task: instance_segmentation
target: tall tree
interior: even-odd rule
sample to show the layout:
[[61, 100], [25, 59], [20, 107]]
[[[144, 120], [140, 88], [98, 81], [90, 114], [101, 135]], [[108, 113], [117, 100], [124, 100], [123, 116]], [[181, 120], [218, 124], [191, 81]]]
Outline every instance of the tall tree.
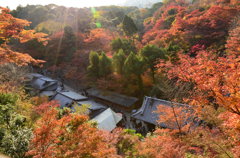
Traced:
[[90, 52], [89, 58], [89, 62], [90, 64], [87, 69], [88, 71], [88, 75], [92, 77], [97, 78], [99, 77], [99, 69], [100, 71], [99, 66], [99, 56], [97, 52], [92, 52], [94, 51]]
[[65, 62], [70, 62], [72, 59], [73, 55], [76, 51], [77, 47], [76, 49], [76, 37], [71, 27], [70, 26], [66, 26], [65, 28], [64, 26], [64, 33], [62, 38], [62, 42], [60, 38], [60, 40], [59, 44], [60, 44], [59, 46], [60, 50], [58, 50], [59, 56], [61, 60], [58, 59], [58, 63]]
[[112, 50], [116, 52], [120, 50], [121, 48], [125, 54], [128, 55], [131, 53], [129, 52], [136, 52], [136, 48], [131, 40], [123, 38], [118, 38], [114, 40], [112, 40], [111, 44]]
[[139, 90], [142, 91], [143, 91], [143, 83], [141, 75], [143, 74], [144, 70], [144, 62], [142, 58], [138, 55], [135, 55], [132, 51], [126, 60], [124, 64], [124, 70], [127, 76], [134, 75], [137, 77], [138, 81]]
[[124, 63], [126, 59], [125, 55], [122, 49], [119, 50], [119, 51], [114, 54], [113, 58], [113, 62], [114, 72], [115, 70], [118, 74], [123, 75], [123, 72], [124, 68], [123, 70]]
[[99, 73], [100, 77], [107, 77], [110, 73], [111, 75], [112, 69], [112, 62], [110, 58], [106, 56], [107, 55], [103, 52], [102, 52], [100, 57], [99, 58]]
[[155, 81], [155, 73], [156, 67], [155, 69], [156, 61], [159, 59], [164, 59], [165, 57], [165, 50], [163, 49], [161, 49], [154, 45], [148, 45], [144, 47], [141, 51], [141, 55], [143, 56], [151, 71], [151, 75], [154, 83]]
[[125, 17], [124, 17], [122, 25], [124, 33], [128, 36], [130, 37], [131, 36], [135, 34], [135, 32], [136, 34], [138, 30], [133, 20], [129, 16], [125, 15]]

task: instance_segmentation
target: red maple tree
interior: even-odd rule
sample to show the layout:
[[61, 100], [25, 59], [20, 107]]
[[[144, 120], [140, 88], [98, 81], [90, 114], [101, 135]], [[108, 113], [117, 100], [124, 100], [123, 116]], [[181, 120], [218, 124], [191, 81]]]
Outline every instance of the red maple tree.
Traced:
[[21, 42], [26, 42], [32, 39], [36, 39], [40, 42], [42, 42], [46, 45], [46, 34], [42, 33], [37, 33], [36, 34], [34, 30], [28, 30], [24, 29], [25, 27], [30, 25], [30, 22], [22, 19], [14, 18], [10, 13], [9, 15], [10, 10], [6, 8], [0, 7], [0, 57], [1, 61], [0, 64], [11, 62], [15, 63], [20, 66], [30, 64], [28, 63], [38, 64], [44, 62], [42, 61], [33, 59], [30, 55], [17, 52], [13, 51], [7, 44], [12, 38], [17, 39]]
[[107, 143], [106, 134], [95, 127], [95, 126], [88, 122], [88, 117], [84, 115], [80, 115], [67, 112], [66, 114], [59, 118], [59, 111], [55, 108], [49, 108], [42, 116], [42, 118], [36, 123], [36, 127], [34, 131], [34, 136], [31, 142], [30, 150], [28, 151], [27, 155], [31, 155], [35, 158], [46, 157], [46, 158], [55, 157], [95, 157], [99, 158], [104, 157], [117, 157], [115, 149], [111, 145]]

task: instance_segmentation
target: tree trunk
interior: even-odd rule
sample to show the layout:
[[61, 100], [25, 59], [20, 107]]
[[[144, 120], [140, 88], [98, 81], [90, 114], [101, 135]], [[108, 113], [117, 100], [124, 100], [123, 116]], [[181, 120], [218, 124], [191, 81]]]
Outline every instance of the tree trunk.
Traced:
[[154, 68], [151, 68], [151, 75], [153, 82], [154, 84], [155, 82], [155, 75]]
[[141, 75], [136, 76], [138, 77], [138, 82], [139, 90], [141, 97], [144, 93], [142, 92], [144, 91], [143, 88], [143, 83]]

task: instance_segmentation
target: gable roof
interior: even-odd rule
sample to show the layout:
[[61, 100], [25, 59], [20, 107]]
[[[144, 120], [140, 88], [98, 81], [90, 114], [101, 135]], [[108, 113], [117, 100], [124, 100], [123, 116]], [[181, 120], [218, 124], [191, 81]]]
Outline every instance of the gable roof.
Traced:
[[43, 91], [41, 90], [48, 90], [48, 88], [51, 87], [49, 90], [56, 90], [58, 86], [58, 81], [56, 80], [54, 80], [48, 77], [44, 76], [40, 74], [35, 73], [32, 73], [28, 74], [29, 79], [31, 80], [30, 82], [30, 86], [35, 89]]
[[88, 99], [88, 98], [77, 93], [72, 91], [62, 90], [64, 91], [58, 91], [54, 97], [53, 96], [52, 100], [56, 100], [60, 102], [61, 107], [63, 107], [70, 106], [74, 101], [77, 102], [79, 101]]
[[169, 107], [173, 106], [184, 107], [188, 107], [188, 105], [184, 104], [176, 103], [168, 101], [155, 98], [145, 96], [142, 106], [142, 107], [132, 114], [132, 117], [136, 119], [141, 120], [148, 123], [156, 125], [160, 125], [162, 127], [168, 127], [163, 123], [159, 124], [157, 121], [162, 118], [158, 117], [160, 116], [160, 114], [156, 112], [159, 105], [169, 106]]
[[98, 128], [102, 130], [112, 131], [112, 130], [116, 128], [118, 123], [122, 120], [122, 115], [120, 113], [116, 113], [114, 112], [109, 108], [97, 116], [92, 119], [93, 120], [95, 120], [98, 124]]
[[83, 100], [87, 99], [87, 97], [79, 94], [73, 91], [65, 90], [57, 92], [75, 101]]
[[96, 89], [92, 88], [88, 90], [87, 89], [87, 93], [91, 96], [102, 99], [106, 101], [120, 105], [125, 107], [129, 107], [135, 104], [138, 100], [138, 98], [133, 97], [129, 97], [124, 95], [113, 92], [107, 91], [103, 91]]

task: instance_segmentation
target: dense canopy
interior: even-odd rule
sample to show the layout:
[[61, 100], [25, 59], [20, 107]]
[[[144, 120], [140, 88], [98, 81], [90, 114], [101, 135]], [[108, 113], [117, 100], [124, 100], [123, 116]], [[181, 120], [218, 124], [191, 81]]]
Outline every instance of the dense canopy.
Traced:
[[[46, 157], [89, 157], [94, 158], [111, 157], [115, 158], [119, 157], [160, 158], [204, 157], [208, 158], [217, 157], [240, 158], [240, 152], [240, 13], [240, 2], [235, 0], [165, 0], [155, 4], [148, 8], [116, 6], [106, 6], [91, 8], [70, 8], [53, 4], [18, 6], [14, 11], [0, 6], [0, 153], [16, 158], [31, 157], [35, 158]], [[117, 125], [121, 127], [109, 132], [98, 129], [97, 123], [90, 119], [88, 105], [80, 105], [74, 100], [71, 106], [62, 108], [57, 101], [51, 101], [51, 98], [40, 96], [40, 90], [36, 91], [28, 87], [30, 80], [28, 76], [28, 72], [39, 72], [54, 79], [56, 87], [54, 91], [44, 93], [53, 95], [67, 87], [87, 96], [87, 89], [92, 88], [104, 92], [100, 96], [112, 96], [104, 93], [120, 94], [137, 98], [133, 106], [125, 107], [119, 110], [120, 103], [108, 102], [103, 98], [92, 97], [95, 103], [102, 102], [125, 119]], [[145, 121], [132, 117], [131, 110], [144, 118], [144, 110], [149, 109], [154, 106], [154, 116], [158, 116], [158, 121], [150, 125]], [[168, 101], [169, 105], [155, 105], [154, 99], [144, 99], [146, 95]]]

